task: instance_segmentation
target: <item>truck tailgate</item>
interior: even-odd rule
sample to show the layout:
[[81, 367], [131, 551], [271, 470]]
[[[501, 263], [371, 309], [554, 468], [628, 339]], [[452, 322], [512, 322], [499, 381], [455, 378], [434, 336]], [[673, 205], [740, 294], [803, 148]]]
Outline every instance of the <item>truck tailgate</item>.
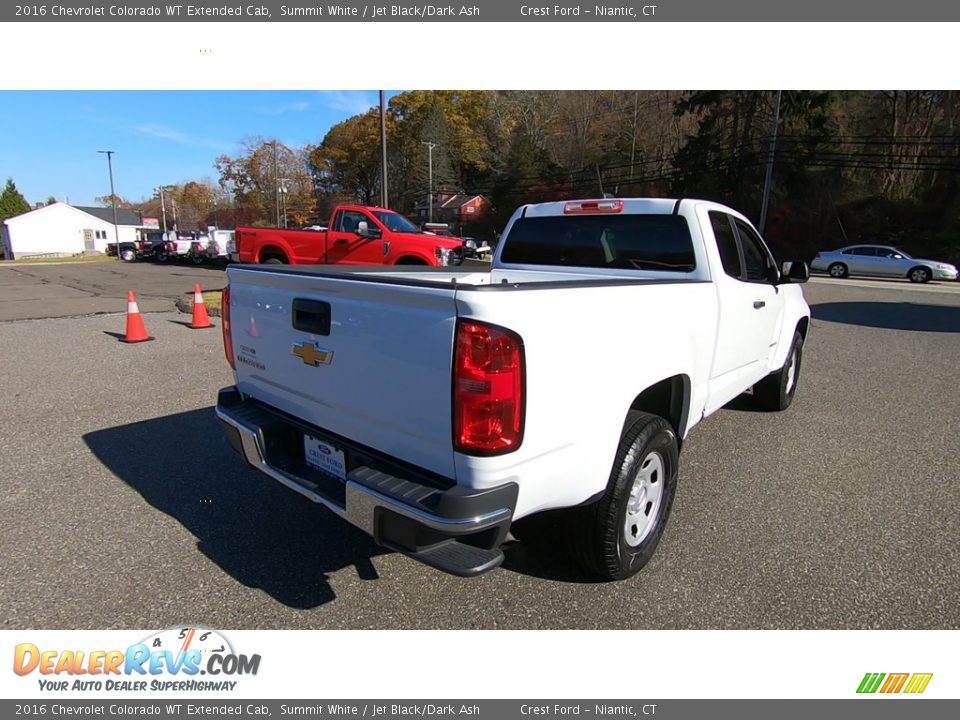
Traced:
[[354, 277], [334, 278], [312, 274], [234, 267], [228, 270], [233, 345], [238, 389], [244, 394], [320, 428], [451, 479], [455, 477], [452, 443], [451, 371], [456, 315], [455, 288], [440, 286], [426, 287], [365, 281]]

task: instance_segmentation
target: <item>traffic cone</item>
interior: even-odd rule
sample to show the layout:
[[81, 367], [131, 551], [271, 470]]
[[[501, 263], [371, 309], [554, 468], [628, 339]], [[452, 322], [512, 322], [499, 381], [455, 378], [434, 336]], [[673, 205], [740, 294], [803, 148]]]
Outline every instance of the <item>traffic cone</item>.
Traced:
[[126, 334], [122, 341], [128, 343], [134, 343], [153, 340], [154, 338], [148, 335], [143, 319], [140, 313], [136, 297], [132, 291], [128, 291], [126, 325]]
[[215, 327], [210, 321], [203, 298], [201, 288], [199, 284], [195, 284], [194, 292], [193, 311], [191, 329], [201, 329]]

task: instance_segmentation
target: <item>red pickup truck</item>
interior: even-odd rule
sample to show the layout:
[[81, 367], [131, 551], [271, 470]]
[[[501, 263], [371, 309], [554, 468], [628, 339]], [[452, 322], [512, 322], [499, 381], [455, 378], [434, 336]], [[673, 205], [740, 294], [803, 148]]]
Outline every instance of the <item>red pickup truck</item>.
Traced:
[[463, 258], [462, 240], [424, 233], [399, 213], [379, 207], [340, 205], [334, 211], [326, 230], [298, 230], [240, 227], [236, 229], [236, 248], [230, 259], [244, 263], [387, 265], [417, 265], [442, 266], [459, 265]]

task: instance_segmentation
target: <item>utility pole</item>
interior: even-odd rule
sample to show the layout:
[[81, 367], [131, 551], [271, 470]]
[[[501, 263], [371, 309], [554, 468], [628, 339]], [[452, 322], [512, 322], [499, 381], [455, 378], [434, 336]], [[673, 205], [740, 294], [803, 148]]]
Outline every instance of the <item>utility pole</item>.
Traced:
[[288, 221], [287, 218], [287, 194], [288, 192], [287, 183], [292, 181], [288, 178], [279, 178], [280, 187], [279, 188], [282, 206], [282, 210], [283, 228], [287, 228]]
[[435, 143], [427, 141], [422, 141], [422, 144], [428, 145], [428, 222], [432, 223], [433, 219], [432, 209], [433, 211], [432, 185], [432, 151], [437, 146]]
[[758, 230], [762, 236], [764, 232], [773, 170], [776, 143], [778, 131], [782, 91], [778, 89], [771, 140], [769, 148], [765, 180], [763, 194], [760, 220]]
[[163, 232], [166, 233], [168, 228], [167, 227], [166, 214], [164, 196], [164, 186], [160, 185], [158, 189], [161, 202], [162, 220], [163, 228]]
[[115, 151], [109, 150], [99, 150], [96, 152], [107, 155], [111, 195], [111, 203], [113, 211], [113, 216], [115, 235], [115, 244], [118, 261], [122, 261], [120, 248], [116, 201], [116, 197], [114, 189], [114, 182], [112, 168], [112, 156]]
[[278, 168], [278, 156], [277, 141], [273, 139], [273, 164], [274, 176], [275, 198], [276, 222], [276, 226], [279, 227], [280, 223], [279, 191]]
[[381, 205], [385, 208], [389, 208], [388, 199], [387, 160], [386, 132], [385, 115], [385, 94], [382, 89], [379, 93], [380, 104], [381, 142], [382, 176], [381, 197]]

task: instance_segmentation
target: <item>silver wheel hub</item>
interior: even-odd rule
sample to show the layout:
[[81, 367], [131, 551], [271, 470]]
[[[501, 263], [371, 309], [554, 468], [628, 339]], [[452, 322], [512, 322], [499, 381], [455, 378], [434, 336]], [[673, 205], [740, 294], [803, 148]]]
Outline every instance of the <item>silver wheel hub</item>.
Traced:
[[652, 531], [656, 522], [663, 496], [663, 488], [665, 480], [664, 463], [662, 456], [657, 452], [651, 452], [644, 459], [634, 479], [627, 502], [624, 526], [624, 539], [628, 546], [637, 547]]
[[791, 353], [789, 360], [789, 365], [787, 371], [786, 387], [785, 389], [787, 394], [791, 393], [794, 388], [796, 380], [796, 370], [797, 350], [795, 347]]

